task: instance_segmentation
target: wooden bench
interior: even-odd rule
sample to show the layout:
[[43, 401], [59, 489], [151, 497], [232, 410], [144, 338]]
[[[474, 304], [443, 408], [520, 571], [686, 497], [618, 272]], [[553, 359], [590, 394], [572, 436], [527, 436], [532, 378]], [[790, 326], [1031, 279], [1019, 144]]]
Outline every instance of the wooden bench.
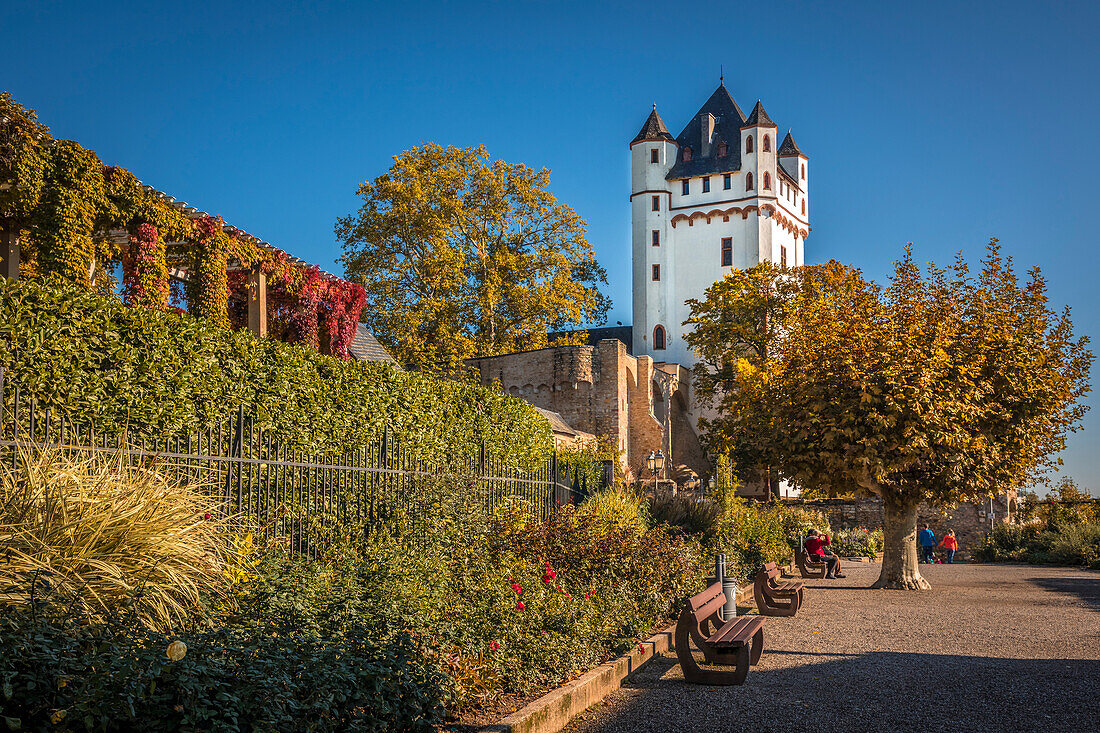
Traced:
[[[679, 661], [686, 681], [695, 683], [713, 685], [742, 685], [751, 666], [758, 663], [763, 650], [763, 627], [765, 620], [762, 616], [738, 617], [723, 623], [718, 613], [726, 601], [721, 583], [716, 583], [689, 599], [679, 617], [675, 633], [675, 644]], [[699, 648], [707, 664], [735, 666], [732, 671], [702, 669], [693, 656], [691, 646], [692, 641]]]
[[[807, 552], [803, 549], [799, 554], [796, 561], [801, 574], [803, 578], [822, 578], [826, 577], [828, 565], [824, 562], [818, 562], [811, 559]], [[836, 572], [841, 573], [841, 565], [838, 557]]]
[[766, 616], [794, 616], [803, 603], [803, 583], [795, 581], [776, 581], [781, 577], [781, 573], [776, 563], [772, 562], [764, 565], [762, 570], [756, 575], [754, 583], [754, 597], [759, 614]]

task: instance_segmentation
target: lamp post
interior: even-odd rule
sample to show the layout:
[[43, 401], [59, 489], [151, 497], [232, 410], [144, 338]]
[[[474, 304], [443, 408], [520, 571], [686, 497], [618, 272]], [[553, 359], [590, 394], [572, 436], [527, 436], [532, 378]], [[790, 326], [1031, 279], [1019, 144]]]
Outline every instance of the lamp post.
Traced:
[[662, 472], [665, 464], [665, 458], [662, 452], [659, 450], [655, 452], [651, 451], [646, 460], [646, 467], [652, 472], [654, 479], [654, 489], [656, 494], [658, 487], [658, 477], [660, 472]]

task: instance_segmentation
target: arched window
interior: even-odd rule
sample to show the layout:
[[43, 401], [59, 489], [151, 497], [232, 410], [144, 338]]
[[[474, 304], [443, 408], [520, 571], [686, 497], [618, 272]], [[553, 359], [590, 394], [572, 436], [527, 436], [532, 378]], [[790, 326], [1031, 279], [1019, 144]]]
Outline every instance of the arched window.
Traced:
[[746, 137], [745, 150], [746, 153], [753, 153], [753, 139], [751, 135]]
[[805, 199], [803, 199], [801, 203], [801, 213], [804, 214], [806, 213], [806, 206]]
[[806, 175], [806, 171], [804, 163], [801, 167], [801, 179], [805, 179]]
[[746, 191], [752, 190], [754, 188], [753, 183], [753, 176], [750, 171], [746, 176]]
[[690, 146], [684, 148], [682, 155], [682, 160], [686, 162], [691, 161], [692, 157], [692, 150]]
[[653, 337], [653, 346], [654, 350], [664, 350], [666, 346], [665, 330], [662, 325], [658, 325], [654, 328]]
[[763, 187], [766, 191], [771, 189], [770, 178], [770, 174], [765, 171], [763, 179]]
[[718, 157], [726, 157], [728, 153], [727, 145], [724, 141], [719, 143], [718, 148]]
[[762, 152], [771, 152], [770, 135], [765, 135], [762, 142]]

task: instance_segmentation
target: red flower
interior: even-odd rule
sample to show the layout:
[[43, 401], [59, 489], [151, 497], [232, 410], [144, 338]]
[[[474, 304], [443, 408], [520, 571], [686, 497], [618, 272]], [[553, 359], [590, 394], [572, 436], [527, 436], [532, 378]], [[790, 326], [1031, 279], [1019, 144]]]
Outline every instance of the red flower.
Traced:
[[646, 650], [644, 645], [643, 643], [639, 643], [639, 650], [644, 654]]
[[522, 612], [525, 610], [525, 606], [523, 602], [519, 601], [516, 605], [516, 609], [518, 612]]
[[521, 594], [522, 590], [521, 586], [517, 583], [513, 583], [511, 587], [514, 592], [518, 595]]
[[204, 519], [206, 520], [210, 520], [212, 519], [212, 515], [209, 513], [205, 513], [204, 515]]
[[499, 649], [499, 644], [497, 641], [493, 640], [491, 641], [490, 641], [488, 645], [490, 650], [493, 651], [498, 651]]

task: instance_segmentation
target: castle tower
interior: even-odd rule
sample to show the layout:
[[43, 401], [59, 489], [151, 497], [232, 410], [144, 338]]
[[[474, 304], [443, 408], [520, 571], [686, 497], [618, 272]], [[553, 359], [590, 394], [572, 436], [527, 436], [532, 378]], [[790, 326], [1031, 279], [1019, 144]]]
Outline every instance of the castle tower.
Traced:
[[809, 230], [806, 195], [806, 156], [797, 148], [790, 134], [779, 144], [776, 126], [759, 101], [747, 118], [722, 83], [674, 139], [654, 109], [630, 145], [632, 166], [633, 354], [651, 356], [656, 361], [692, 366], [696, 359], [684, 340], [684, 322], [691, 313], [684, 301], [704, 298], [704, 291], [733, 268], [749, 268], [764, 260], [795, 267], [804, 263], [803, 242]]

